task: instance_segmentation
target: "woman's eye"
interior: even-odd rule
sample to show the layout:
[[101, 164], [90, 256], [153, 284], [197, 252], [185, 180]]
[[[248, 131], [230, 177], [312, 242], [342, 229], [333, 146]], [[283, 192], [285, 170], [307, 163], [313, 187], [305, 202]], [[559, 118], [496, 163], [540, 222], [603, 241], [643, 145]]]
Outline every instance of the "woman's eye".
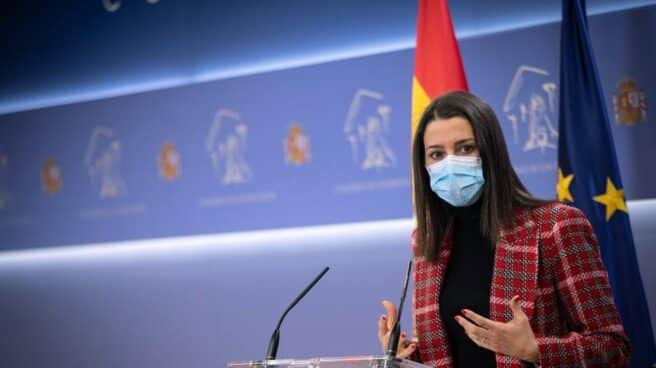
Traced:
[[462, 146], [460, 150], [462, 154], [468, 154], [474, 152], [475, 148], [475, 146], [473, 145], [464, 145], [466, 146]]
[[433, 160], [438, 160], [442, 158], [443, 153], [438, 151], [434, 151], [429, 153], [429, 157]]

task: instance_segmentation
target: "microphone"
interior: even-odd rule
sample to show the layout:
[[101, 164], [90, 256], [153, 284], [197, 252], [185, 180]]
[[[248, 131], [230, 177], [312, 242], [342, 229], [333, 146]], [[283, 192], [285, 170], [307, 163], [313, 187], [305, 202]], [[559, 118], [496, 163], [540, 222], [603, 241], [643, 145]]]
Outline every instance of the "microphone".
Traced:
[[329, 267], [325, 267], [321, 273], [305, 288], [287, 308], [279, 320], [273, 333], [270, 340], [268, 349], [267, 354], [267, 360], [275, 360], [277, 356], [277, 353], [280, 335], [279, 331], [282, 323], [287, 314], [318, 282], [329, 270]]
[[401, 330], [400, 326], [400, 322], [404, 303], [406, 297], [409, 280], [412, 268], [412, 259], [408, 263], [408, 264], [400, 300], [397, 317], [389, 339], [386, 355], [388, 359], [395, 358], [397, 353]]

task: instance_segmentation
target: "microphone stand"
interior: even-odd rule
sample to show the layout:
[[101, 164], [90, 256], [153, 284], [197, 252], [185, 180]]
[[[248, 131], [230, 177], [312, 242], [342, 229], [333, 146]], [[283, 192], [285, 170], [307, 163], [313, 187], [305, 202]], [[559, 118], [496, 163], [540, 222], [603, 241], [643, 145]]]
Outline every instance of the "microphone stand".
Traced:
[[397, 318], [391, 332], [385, 357], [384, 368], [391, 368], [397, 366], [399, 359], [395, 357], [397, 353], [401, 330], [400, 325], [400, 321], [407, 292], [413, 262], [411, 259], [408, 263], [407, 269], [401, 295], [398, 311]]
[[305, 288], [287, 308], [279, 320], [273, 333], [270, 340], [267, 352], [267, 360], [275, 360], [277, 356], [277, 353], [280, 336], [280, 328], [282, 323], [286, 316], [293, 307], [305, 296], [330, 269], [329, 267], [325, 267], [321, 273]]

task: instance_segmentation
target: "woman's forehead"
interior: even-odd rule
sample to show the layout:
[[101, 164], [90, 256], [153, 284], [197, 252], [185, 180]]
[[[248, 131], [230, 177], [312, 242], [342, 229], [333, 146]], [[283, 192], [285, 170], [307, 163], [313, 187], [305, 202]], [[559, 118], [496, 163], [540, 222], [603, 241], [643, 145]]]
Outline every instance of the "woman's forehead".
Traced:
[[468, 120], [462, 117], [452, 117], [454, 118], [442, 119], [437, 119], [428, 123], [424, 135], [424, 142], [426, 146], [433, 145], [444, 145], [453, 144], [464, 139], [470, 138], [474, 138], [473, 130]]

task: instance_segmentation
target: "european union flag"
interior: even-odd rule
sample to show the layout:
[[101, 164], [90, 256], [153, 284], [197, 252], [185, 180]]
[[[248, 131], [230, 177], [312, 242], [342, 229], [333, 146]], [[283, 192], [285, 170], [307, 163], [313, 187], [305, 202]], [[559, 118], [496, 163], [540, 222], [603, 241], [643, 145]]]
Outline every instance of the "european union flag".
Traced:
[[608, 271], [615, 301], [623, 321], [624, 327], [632, 345], [631, 366], [645, 368], [656, 362], [656, 350], [646, 300], [638, 267], [630, 223], [604, 99], [589, 39], [584, 0], [563, 0], [563, 14], [561, 37], [559, 142], [559, 164], [557, 190], [559, 200], [571, 202], [585, 213], [592, 224], [599, 242], [604, 263]]

